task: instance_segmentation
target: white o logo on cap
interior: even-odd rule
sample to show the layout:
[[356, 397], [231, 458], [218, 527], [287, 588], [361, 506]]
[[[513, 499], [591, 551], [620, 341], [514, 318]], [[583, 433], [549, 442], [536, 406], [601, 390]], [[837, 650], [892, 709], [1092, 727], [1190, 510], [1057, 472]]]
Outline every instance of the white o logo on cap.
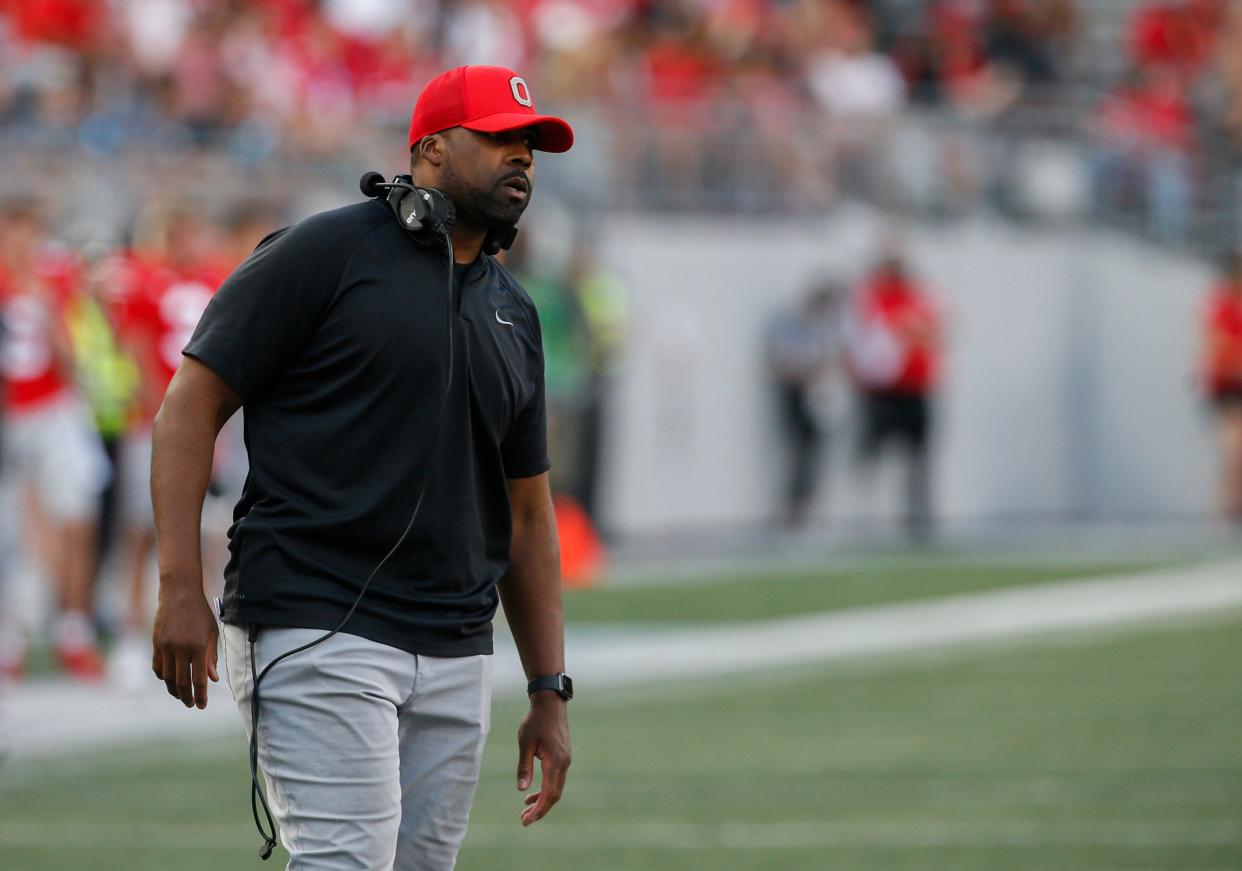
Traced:
[[513, 96], [516, 102], [525, 107], [531, 107], [533, 103], [528, 87], [524, 79], [518, 76], [513, 76], [509, 82]]

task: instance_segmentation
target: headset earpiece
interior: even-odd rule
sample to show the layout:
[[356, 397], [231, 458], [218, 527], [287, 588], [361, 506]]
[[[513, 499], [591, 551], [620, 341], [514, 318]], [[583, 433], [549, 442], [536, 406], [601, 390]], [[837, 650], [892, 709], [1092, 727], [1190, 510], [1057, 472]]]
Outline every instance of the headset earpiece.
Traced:
[[424, 193], [424, 197], [429, 197], [433, 204], [429, 206], [434, 231], [442, 235], [451, 236], [455, 225], [455, 205], [449, 197], [437, 189], [427, 189]]
[[513, 244], [517, 234], [517, 226], [511, 226], [504, 229], [490, 231], [485, 239], [482, 249], [485, 253], [494, 256], [502, 250], [508, 250]]
[[[435, 188], [423, 188], [415, 186], [410, 175], [396, 175], [391, 183], [384, 183], [382, 175], [373, 171], [363, 175], [360, 181], [360, 188], [367, 197], [384, 196], [385, 201], [402, 227], [412, 234], [420, 235], [427, 233], [438, 236], [451, 237], [455, 222], [455, 207], [451, 199], [443, 192]], [[517, 234], [517, 227], [512, 226], [490, 231], [485, 238], [482, 250], [490, 256], [511, 248]]]
[[455, 207], [447, 195], [435, 188], [422, 188], [414, 186], [409, 176], [397, 176], [388, 188], [385, 200], [401, 225], [408, 231], [414, 234], [428, 233], [441, 236], [450, 236], [455, 222]]

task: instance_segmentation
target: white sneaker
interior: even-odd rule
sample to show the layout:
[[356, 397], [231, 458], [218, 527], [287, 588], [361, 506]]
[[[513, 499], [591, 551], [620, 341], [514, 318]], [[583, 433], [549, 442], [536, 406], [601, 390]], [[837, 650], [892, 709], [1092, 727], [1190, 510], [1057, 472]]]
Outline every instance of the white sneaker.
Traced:
[[21, 680], [24, 675], [26, 645], [23, 635], [16, 631], [0, 627], [0, 690], [4, 689], [8, 684], [15, 683]]

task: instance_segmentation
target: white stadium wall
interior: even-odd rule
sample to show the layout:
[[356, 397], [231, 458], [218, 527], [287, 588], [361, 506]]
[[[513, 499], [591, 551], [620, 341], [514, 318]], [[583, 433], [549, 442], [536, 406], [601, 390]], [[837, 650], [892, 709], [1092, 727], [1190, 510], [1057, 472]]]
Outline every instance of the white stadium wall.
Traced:
[[[945, 526], [998, 522], [1154, 519], [1204, 514], [1211, 509], [1213, 461], [1209, 419], [1191, 381], [1198, 347], [1198, 319], [1210, 269], [1103, 232], [1083, 230], [1048, 232], [983, 221], [904, 231], [914, 270], [945, 304], [949, 334], [946, 376], [937, 408], [935, 504]], [[633, 319], [628, 361], [613, 398], [603, 508], [614, 531], [636, 536], [697, 528], [759, 524], [773, 516], [783, 458], [764, 366], [764, 333], [774, 313], [796, 301], [814, 276], [827, 273], [852, 282], [862, 273], [886, 227], [875, 215], [859, 212], [827, 220], [621, 220], [608, 225], [601, 255], [629, 286]], [[825, 520], [869, 521], [895, 516], [901, 490], [894, 468], [870, 481], [851, 472], [849, 414], [837, 428], [817, 513]]]

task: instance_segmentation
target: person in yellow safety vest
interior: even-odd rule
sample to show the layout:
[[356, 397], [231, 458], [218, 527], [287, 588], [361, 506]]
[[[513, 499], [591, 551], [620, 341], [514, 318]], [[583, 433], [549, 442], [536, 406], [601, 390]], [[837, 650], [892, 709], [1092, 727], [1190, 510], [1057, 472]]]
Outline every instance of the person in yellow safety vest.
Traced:
[[119, 265], [114, 257], [96, 249], [87, 251], [82, 290], [68, 305], [66, 317], [75, 359], [75, 379], [88, 401], [101, 438], [107, 444], [114, 443], [124, 432], [131, 420], [137, 393], [139, 375], [137, 366], [121, 345], [112, 309]]
[[599, 532], [600, 524], [598, 485], [601, 471], [603, 441], [612, 410], [608, 407], [614, 379], [620, 368], [629, 323], [627, 292], [619, 277], [597, 261], [587, 240], [579, 239], [570, 258], [567, 279], [581, 314], [585, 342], [587, 379], [584, 385], [578, 431], [577, 468], [574, 477], [577, 483], [576, 497]]
[[[83, 254], [82, 285], [66, 307], [65, 318], [75, 362], [75, 380], [88, 404], [101, 442], [114, 468], [121, 439], [132, 419], [139, 383], [139, 373], [136, 365], [120, 345], [114, 311], [114, 300], [120, 289], [122, 263], [116, 255], [100, 246], [90, 246]], [[108, 551], [115, 522], [115, 475], [102, 493], [99, 542], [100, 563]]]

